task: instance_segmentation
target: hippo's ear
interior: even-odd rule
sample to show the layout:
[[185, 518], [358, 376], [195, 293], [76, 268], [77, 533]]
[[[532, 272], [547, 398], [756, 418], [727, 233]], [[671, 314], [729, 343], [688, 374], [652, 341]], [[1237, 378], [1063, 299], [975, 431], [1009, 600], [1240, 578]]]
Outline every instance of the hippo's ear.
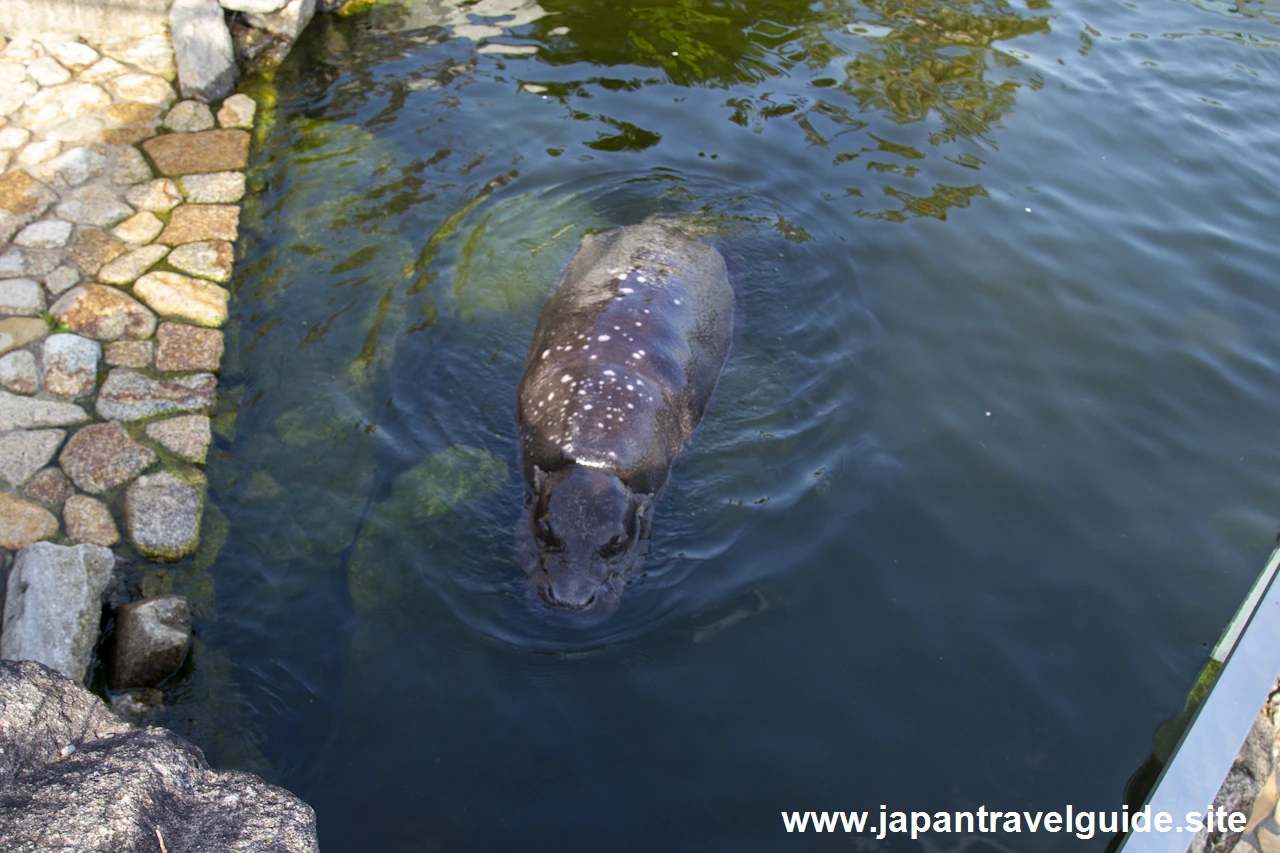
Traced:
[[536, 465], [533, 468], [534, 478], [533, 485], [535, 494], [540, 494], [547, 475], [541, 468]]

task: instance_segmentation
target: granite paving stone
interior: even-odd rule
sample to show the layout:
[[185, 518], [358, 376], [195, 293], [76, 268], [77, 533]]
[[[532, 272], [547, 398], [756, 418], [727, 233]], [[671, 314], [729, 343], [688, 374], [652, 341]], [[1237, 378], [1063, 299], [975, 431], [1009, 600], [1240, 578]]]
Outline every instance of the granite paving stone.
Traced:
[[71, 236], [74, 226], [69, 222], [54, 219], [37, 222], [27, 226], [14, 237], [14, 245], [30, 248], [60, 248], [66, 246]]
[[12, 487], [19, 488], [29, 480], [31, 476], [50, 462], [65, 438], [67, 431], [60, 429], [43, 429], [39, 430], [18, 430], [0, 433], [0, 479]]
[[131, 283], [166, 256], [169, 252], [168, 247], [152, 244], [130, 251], [105, 265], [98, 271], [98, 280], [106, 284], [125, 285]]
[[130, 144], [126, 144], [113, 150], [112, 163], [110, 169], [110, 178], [113, 184], [126, 187], [150, 180], [155, 177], [150, 166], [141, 152]]
[[172, 133], [154, 137], [141, 144], [162, 175], [177, 176], [242, 169], [247, 164], [249, 137], [248, 131], [237, 129], [219, 129], [193, 133]]
[[165, 471], [157, 474], [140, 476], [125, 492], [124, 512], [126, 525], [130, 538], [140, 553], [149, 558], [175, 560], [194, 552], [198, 545], [205, 487], [202, 479], [197, 479], [194, 484], [188, 484], [171, 472]]
[[112, 341], [123, 338], [138, 340], [149, 338], [154, 331], [157, 320], [152, 312], [132, 297], [111, 286], [89, 283], [79, 285], [66, 292], [50, 307], [50, 312], [77, 334], [100, 341]]
[[76, 232], [72, 240], [72, 257], [83, 276], [95, 276], [103, 265], [124, 254], [126, 250], [124, 246], [101, 230], [93, 229], [83, 229]]
[[184, 200], [176, 183], [170, 178], [159, 178], [130, 187], [125, 194], [125, 200], [137, 209], [160, 212], [168, 212]]
[[196, 100], [183, 100], [173, 106], [163, 120], [162, 126], [171, 130], [182, 132], [198, 132], [215, 128], [214, 116], [208, 105]]
[[20, 170], [12, 170], [0, 177], [0, 244], [8, 240], [22, 228], [38, 219], [57, 199], [56, 191]]
[[233, 248], [231, 243], [224, 241], [203, 241], [181, 245], [173, 249], [168, 258], [168, 264], [185, 273], [221, 283], [227, 282], [231, 276], [233, 265]]
[[89, 415], [80, 407], [71, 403], [41, 400], [0, 391], [0, 431], [76, 425], [89, 420]]
[[108, 547], [118, 544], [120, 538], [119, 533], [110, 511], [104, 503], [86, 495], [74, 495], [67, 498], [63, 508], [62, 516], [68, 537], [73, 544], [88, 543]]
[[41, 87], [48, 87], [68, 82], [72, 76], [71, 72], [60, 64], [56, 59], [50, 56], [46, 56], [31, 62], [26, 69], [29, 76]]
[[[109, 106], [112, 102], [111, 96], [98, 85], [85, 82], [71, 82], [43, 89], [28, 99], [21, 111], [21, 120], [24, 127], [33, 130], [42, 129]], [[135, 98], [125, 98], [129, 100], [140, 100]]]
[[120, 341], [107, 344], [104, 348], [104, 360], [107, 365], [115, 367], [148, 368], [152, 363], [153, 342], [149, 340], [142, 341]]
[[39, 389], [39, 378], [34, 354], [27, 350], [17, 350], [0, 357], [0, 386], [10, 392], [27, 395], [35, 394]]
[[41, 338], [49, 333], [49, 326], [43, 319], [22, 317], [0, 318], [0, 355], [7, 353]]
[[245, 191], [245, 175], [238, 171], [229, 171], [195, 175], [188, 175], [181, 178], [182, 187], [186, 191], [188, 202], [217, 204], [238, 202], [242, 199]]
[[45, 43], [45, 47], [49, 54], [64, 66], [74, 72], [90, 67], [100, 60], [100, 54], [90, 46], [82, 43], [71, 41]]
[[99, 83], [109, 80], [122, 74], [128, 70], [126, 66], [116, 60], [109, 57], [104, 57], [78, 74], [78, 79], [86, 82]]
[[130, 421], [171, 413], [196, 412], [211, 407], [215, 400], [217, 378], [208, 372], [162, 380], [151, 379], [127, 368], [113, 368], [100, 389], [96, 406], [98, 415], [103, 418]]
[[218, 112], [217, 117], [220, 126], [226, 128], [252, 128], [256, 109], [256, 105], [252, 98], [243, 94], [235, 94], [225, 100]]
[[45, 310], [46, 305], [43, 288], [34, 280], [23, 278], [15, 278], [0, 281], [0, 314], [28, 316], [34, 316]]
[[23, 495], [29, 499], [47, 506], [54, 506], [62, 503], [74, 493], [74, 489], [68, 479], [60, 468], [49, 467], [35, 473], [23, 489]]
[[51, 140], [45, 140], [30, 143], [17, 155], [16, 162], [19, 166], [33, 167], [51, 160], [60, 153], [62, 146], [61, 141]]
[[146, 435], [186, 461], [203, 464], [206, 459], [212, 436], [210, 418], [204, 415], [185, 415], [147, 424]]
[[235, 205], [214, 205], [186, 204], [172, 210], [170, 221], [156, 241], [171, 246], [194, 242], [214, 240], [234, 242], [238, 235], [239, 207]]
[[50, 539], [57, 534], [59, 529], [57, 519], [44, 507], [9, 493], [0, 493], [0, 548], [11, 550], [20, 550], [39, 541]]
[[103, 228], [112, 226], [132, 215], [135, 211], [121, 199], [119, 194], [99, 183], [92, 183], [76, 188], [67, 194], [64, 201], [57, 205], [55, 212], [58, 217], [77, 224]]
[[44, 281], [46, 289], [52, 294], [56, 296], [61, 294], [79, 282], [81, 277], [79, 271], [73, 266], [64, 264], [56, 268], [46, 275]]
[[156, 336], [156, 368], [161, 371], [218, 370], [224, 350], [224, 340], [222, 331], [179, 323], [164, 322], [160, 324]]
[[42, 380], [45, 389], [55, 395], [69, 399], [75, 399], [90, 394], [95, 390], [99, 362], [101, 358], [101, 344], [97, 341], [74, 334], [61, 333], [52, 335], [44, 339], [41, 359], [43, 374]]
[[106, 157], [90, 148], [79, 146], [67, 150], [50, 160], [39, 165], [35, 170], [37, 177], [56, 188], [67, 189], [79, 186], [89, 180], [103, 174], [106, 170], [109, 162]]
[[128, 244], [146, 244], [155, 238], [164, 229], [164, 223], [153, 213], [149, 211], [141, 211], [117, 225], [111, 232], [114, 237]]
[[166, 106], [176, 99], [177, 95], [170, 83], [162, 77], [150, 74], [128, 73], [114, 78], [105, 84], [108, 90], [121, 100], [161, 106]]
[[226, 321], [229, 292], [220, 286], [200, 279], [165, 271], [147, 273], [134, 283], [133, 292], [161, 316], [188, 320], [199, 325], [210, 326], [220, 326]]
[[158, 457], [150, 448], [133, 441], [119, 423], [109, 422], [92, 424], [78, 430], [67, 442], [59, 457], [59, 464], [78, 489], [94, 494], [106, 492], [133, 479], [153, 464]]

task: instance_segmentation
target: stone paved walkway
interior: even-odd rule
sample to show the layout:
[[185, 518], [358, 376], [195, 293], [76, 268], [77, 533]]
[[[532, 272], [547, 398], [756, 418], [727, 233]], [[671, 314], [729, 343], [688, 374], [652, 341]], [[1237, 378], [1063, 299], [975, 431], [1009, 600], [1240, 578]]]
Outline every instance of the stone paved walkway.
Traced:
[[234, 95], [218, 106], [177, 98], [173, 52], [165, 36], [94, 45], [51, 38], [0, 40], [0, 549], [13, 551], [41, 540], [116, 546], [123, 530], [140, 554], [174, 560], [196, 550], [206, 485], [202, 469], [211, 442], [210, 413], [216, 397], [235, 241], [255, 104], [245, 95]]

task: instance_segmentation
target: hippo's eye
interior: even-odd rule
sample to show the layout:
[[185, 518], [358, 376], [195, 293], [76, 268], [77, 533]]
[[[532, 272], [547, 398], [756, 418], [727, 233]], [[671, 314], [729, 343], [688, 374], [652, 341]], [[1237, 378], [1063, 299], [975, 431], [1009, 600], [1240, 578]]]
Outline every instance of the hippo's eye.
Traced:
[[624, 534], [620, 533], [613, 537], [601, 547], [600, 552], [601, 556], [608, 557], [616, 556], [624, 551], [626, 546], [627, 538]]

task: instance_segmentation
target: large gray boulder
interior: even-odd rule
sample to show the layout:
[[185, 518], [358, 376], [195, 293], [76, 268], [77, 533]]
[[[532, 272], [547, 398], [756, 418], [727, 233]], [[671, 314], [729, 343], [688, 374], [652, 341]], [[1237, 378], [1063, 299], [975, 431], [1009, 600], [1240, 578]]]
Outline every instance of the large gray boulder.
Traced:
[[105, 590], [114, 572], [114, 555], [109, 548], [93, 545], [62, 546], [39, 541], [18, 551], [8, 580], [0, 647], [0, 657], [12, 660], [32, 660], [41, 662], [78, 681], [86, 679], [94, 646], [98, 638]]
[[238, 74], [230, 32], [226, 24], [223, 9], [216, 0], [174, 0], [170, 9], [170, 25], [181, 93], [184, 98], [197, 98], [207, 102], [220, 100], [233, 93]]
[[318, 853], [313, 809], [289, 793], [245, 772], [212, 770], [199, 749], [166, 729], [132, 727], [113, 715], [98, 698], [71, 681], [36, 663], [0, 661], [0, 796], [0, 834], [6, 853], [35, 853], [53, 850], [89, 853], [149, 853], [160, 849], [209, 853]]

